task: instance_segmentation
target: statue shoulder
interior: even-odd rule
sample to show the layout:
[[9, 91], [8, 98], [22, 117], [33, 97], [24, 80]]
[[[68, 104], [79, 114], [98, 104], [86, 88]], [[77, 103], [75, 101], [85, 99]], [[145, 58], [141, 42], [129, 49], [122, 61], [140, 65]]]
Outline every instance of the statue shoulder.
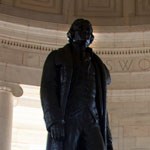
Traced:
[[111, 82], [111, 78], [109, 70], [100, 57], [98, 56], [94, 53], [93, 53], [95, 61], [97, 62], [95, 63], [98, 63], [100, 67], [103, 71], [103, 72], [105, 75], [107, 84], [110, 84]]
[[51, 60], [55, 61], [60, 57], [64, 56], [63, 55], [63, 48], [59, 48], [59, 49], [52, 50], [48, 55], [46, 59], [46, 61], [53, 61]]

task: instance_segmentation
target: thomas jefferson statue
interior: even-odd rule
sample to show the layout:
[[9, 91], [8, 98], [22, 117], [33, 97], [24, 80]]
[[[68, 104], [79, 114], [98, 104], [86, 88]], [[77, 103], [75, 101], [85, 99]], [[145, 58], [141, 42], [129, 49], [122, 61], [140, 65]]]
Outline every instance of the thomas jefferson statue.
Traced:
[[47, 58], [44, 65], [42, 78], [41, 83], [41, 100], [46, 126], [48, 133], [47, 146], [47, 150], [113, 150], [112, 143], [112, 139], [110, 131], [106, 103], [106, 96], [107, 86], [110, 82], [110, 76], [109, 72], [107, 68], [100, 58], [95, 54], [89, 46], [92, 42], [94, 38], [93, 33], [92, 25], [88, 20], [82, 19], [78, 19], [73, 22], [67, 34], [69, 41], [70, 42], [63, 47], [50, 53]]

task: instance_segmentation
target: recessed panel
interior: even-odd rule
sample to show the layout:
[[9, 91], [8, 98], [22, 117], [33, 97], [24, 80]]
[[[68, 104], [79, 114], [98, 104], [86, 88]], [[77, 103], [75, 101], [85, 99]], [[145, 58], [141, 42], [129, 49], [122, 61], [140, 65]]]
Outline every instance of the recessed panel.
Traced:
[[94, 17], [122, 17], [123, 8], [123, 4], [122, 0], [91, 0], [93, 1], [89, 0], [76, 0], [75, 3], [75, 16], [79, 16]]
[[62, 11], [62, 4], [63, 0], [15, 0], [14, 2], [14, 6], [16, 7], [28, 9], [35, 11], [37, 11], [47, 13], [51, 13], [60, 14]]
[[136, 0], [136, 16], [147, 16], [148, 15], [149, 17], [150, 13], [150, 0]]

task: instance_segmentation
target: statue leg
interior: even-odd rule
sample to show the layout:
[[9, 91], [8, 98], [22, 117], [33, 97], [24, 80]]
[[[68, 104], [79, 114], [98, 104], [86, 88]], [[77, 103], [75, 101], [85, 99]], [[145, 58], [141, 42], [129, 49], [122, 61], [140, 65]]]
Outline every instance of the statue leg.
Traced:
[[46, 150], [64, 150], [63, 147], [63, 141], [62, 141], [51, 139], [50, 135], [48, 133], [47, 143]]
[[77, 150], [78, 143], [80, 135], [80, 128], [78, 124], [78, 121], [76, 119], [72, 119], [67, 122], [69, 123], [66, 123], [65, 134], [64, 146], [64, 150]]
[[82, 136], [85, 142], [85, 144], [84, 144], [86, 148], [84, 149], [89, 150], [105, 150], [104, 142], [102, 137], [100, 129], [98, 124], [94, 124], [96, 125], [92, 125], [84, 129], [84, 131], [83, 136]]

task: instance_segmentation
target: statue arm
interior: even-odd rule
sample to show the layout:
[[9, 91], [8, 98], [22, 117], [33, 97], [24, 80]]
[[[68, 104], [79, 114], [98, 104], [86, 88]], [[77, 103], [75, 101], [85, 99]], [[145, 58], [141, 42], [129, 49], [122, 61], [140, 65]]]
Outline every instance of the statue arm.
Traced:
[[43, 72], [41, 82], [40, 94], [41, 98], [41, 102], [44, 114], [44, 118], [46, 125], [47, 130], [49, 130], [52, 125], [56, 123], [63, 123], [63, 119], [62, 114], [59, 103], [60, 96], [59, 85], [59, 75], [57, 71], [57, 69], [55, 63], [55, 59], [56, 51], [54, 51], [50, 53], [46, 60], [43, 68]]

